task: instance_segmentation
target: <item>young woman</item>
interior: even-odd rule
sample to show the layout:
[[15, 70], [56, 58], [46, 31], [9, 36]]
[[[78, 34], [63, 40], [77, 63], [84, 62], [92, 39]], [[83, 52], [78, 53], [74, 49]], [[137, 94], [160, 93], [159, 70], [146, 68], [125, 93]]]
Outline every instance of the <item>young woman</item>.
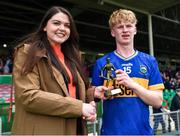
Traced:
[[32, 135], [43, 134], [70, 135], [83, 134], [87, 134], [86, 127], [86, 120], [94, 121], [96, 118], [96, 108], [93, 100], [93, 96], [101, 93], [102, 89], [100, 89], [94, 93], [95, 88], [89, 88], [89, 84], [82, 72], [81, 65], [81, 61], [78, 46], [78, 34], [72, 17], [68, 11], [61, 7], [53, 7], [48, 10], [41, 22], [37, 31], [23, 38], [15, 50], [15, 54], [13, 72], [13, 76], [15, 91], [15, 102], [16, 110], [12, 130], [12, 134], [28, 134]]

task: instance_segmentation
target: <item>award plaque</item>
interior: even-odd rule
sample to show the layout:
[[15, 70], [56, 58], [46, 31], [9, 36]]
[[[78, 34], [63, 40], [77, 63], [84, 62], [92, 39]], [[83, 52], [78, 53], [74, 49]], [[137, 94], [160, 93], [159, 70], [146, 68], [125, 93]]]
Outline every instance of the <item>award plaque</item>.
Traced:
[[116, 78], [115, 73], [116, 68], [114, 66], [110, 61], [110, 58], [108, 58], [106, 59], [106, 63], [105, 65], [102, 69], [100, 75], [100, 77], [104, 78], [104, 82], [103, 85], [107, 87], [112, 87], [112, 85], [114, 89], [105, 91], [104, 96], [107, 98], [109, 98], [121, 92], [121, 90], [118, 86], [116, 82]]

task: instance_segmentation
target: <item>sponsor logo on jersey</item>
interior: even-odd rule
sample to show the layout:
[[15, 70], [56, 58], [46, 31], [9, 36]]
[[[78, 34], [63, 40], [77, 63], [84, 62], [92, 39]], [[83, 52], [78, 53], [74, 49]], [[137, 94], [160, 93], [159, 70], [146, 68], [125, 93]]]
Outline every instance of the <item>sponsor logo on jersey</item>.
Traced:
[[[137, 96], [132, 90], [128, 88], [123, 85], [118, 85], [116, 82], [115, 87], [116, 88], [120, 88], [121, 90], [122, 91], [118, 94], [114, 96], [116, 97], [137, 97]], [[132, 78], [133, 80], [145, 88], [148, 89], [148, 80], [141, 78]]]

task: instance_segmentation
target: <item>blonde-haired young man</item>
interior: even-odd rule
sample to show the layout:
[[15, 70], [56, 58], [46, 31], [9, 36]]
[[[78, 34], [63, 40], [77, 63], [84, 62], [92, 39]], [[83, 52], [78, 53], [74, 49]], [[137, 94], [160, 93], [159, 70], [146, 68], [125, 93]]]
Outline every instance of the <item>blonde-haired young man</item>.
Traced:
[[[107, 58], [110, 58], [111, 62], [117, 70], [115, 75], [117, 82], [122, 91], [112, 99], [108, 99], [103, 101], [103, 121], [101, 131], [101, 135], [154, 135], [149, 123], [149, 105], [157, 108], [161, 107], [162, 101], [162, 91], [164, 87], [158, 67], [156, 59], [154, 57], [139, 51], [134, 48], [134, 36], [136, 35], [137, 31], [136, 27], [137, 21], [135, 14], [132, 11], [124, 9], [120, 9], [115, 11], [114, 11], [110, 17], [109, 22], [112, 37], [116, 38], [115, 39], [116, 45], [116, 50], [109, 53], [96, 61], [93, 71], [92, 81], [92, 85], [97, 86], [102, 85], [104, 79], [98, 76], [101, 70], [105, 64]], [[98, 90], [98, 87], [94, 88]]]

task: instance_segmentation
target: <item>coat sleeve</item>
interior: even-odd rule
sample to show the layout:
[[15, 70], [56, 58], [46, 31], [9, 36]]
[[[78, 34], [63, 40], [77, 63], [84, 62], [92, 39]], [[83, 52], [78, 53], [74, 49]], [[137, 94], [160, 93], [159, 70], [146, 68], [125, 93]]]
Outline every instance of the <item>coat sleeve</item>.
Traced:
[[95, 101], [94, 100], [94, 96], [95, 86], [92, 86], [88, 88], [87, 93], [87, 102]]
[[13, 71], [13, 79], [15, 90], [15, 98], [17, 111], [20, 107], [21, 108], [28, 112], [52, 116], [59, 116], [65, 118], [67, 118], [78, 117], [82, 115], [82, 101], [69, 97], [65, 97], [58, 94], [45, 91], [41, 89], [40, 84], [40, 79], [38, 70], [37, 66], [34, 67], [32, 71], [26, 75], [21, 75], [20, 72], [24, 62], [27, 54], [24, 48], [26, 47], [21, 47], [16, 53], [15, 55]]

